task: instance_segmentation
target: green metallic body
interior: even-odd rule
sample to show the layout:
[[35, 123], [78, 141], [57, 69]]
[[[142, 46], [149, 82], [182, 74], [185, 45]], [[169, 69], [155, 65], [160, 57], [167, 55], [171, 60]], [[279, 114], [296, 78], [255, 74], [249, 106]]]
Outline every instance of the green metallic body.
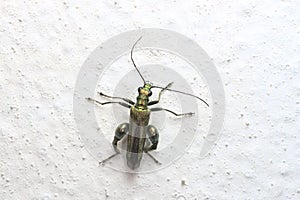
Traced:
[[147, 131], [147, 127], [149, 123], [150, 115], [150, 111], [147, 106], [149, 99], [148, 100], [148, 95], [151, 91], [150, 92], [151, 85], [146, 83], [143, 87], [139, 89], [139, 94], [137, 98], [137, 101], [135, 105], [131, 107], [130, 111], [129, 130], [128, 136], [127, 139], [127, 156], [126, 154], [127, 161], [127, 165], [132, 169], [138, 168], [143, 154], [146, 138]]

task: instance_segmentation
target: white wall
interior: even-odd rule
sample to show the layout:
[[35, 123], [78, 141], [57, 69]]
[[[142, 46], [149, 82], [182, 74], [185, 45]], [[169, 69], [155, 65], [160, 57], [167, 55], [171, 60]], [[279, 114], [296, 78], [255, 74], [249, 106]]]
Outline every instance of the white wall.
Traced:
[[[300, 25], [300, 2], [295, 0], [197, 1], [90, 1], [68, 1], [1, 1], [0, 6], [0, 128], [1, 133], [0, 148], [0, 199], [114, 199], [300, 199], [300, 141], [299, 137], [300, 125], [299, 119]], [[187, 153], [180, 159], [168, 167], [152, 173], [135, 175], [118, 172], [106, 167], [98, 167], [98, 163], [85, 149], [78, 136], [73, 114], [73, 91], [77, 75], [84, 61], [96, 47], [109, 38], [122, 32], [145, 27], [169, 29], [180, 33], [196, 41], [212, 58], [223, 80], [226, 96], [226, 117], [222, 134], [216, 147], [207, 158], [201, 160], [198, 156], [202, 136], [198, 136]], [[182, 186], [182, 180], [187, 184]]]

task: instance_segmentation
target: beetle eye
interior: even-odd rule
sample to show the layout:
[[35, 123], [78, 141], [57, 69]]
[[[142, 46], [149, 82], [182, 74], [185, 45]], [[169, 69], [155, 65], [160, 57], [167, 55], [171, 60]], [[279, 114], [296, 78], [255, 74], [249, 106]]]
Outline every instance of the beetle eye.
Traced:
[[139, 94], [142, 88], [140, 86], [138, 89]]
[[152, 94], [152, 91], [151, 90], [148, 94], [149, 98]]

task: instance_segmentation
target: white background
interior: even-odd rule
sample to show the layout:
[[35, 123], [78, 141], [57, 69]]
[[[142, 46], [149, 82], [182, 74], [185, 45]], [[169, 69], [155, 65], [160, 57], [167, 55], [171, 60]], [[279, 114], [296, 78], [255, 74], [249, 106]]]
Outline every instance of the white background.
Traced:
[[[300, 124], [299, 120], [300, 24], [300, 2], [291, 0], [203, 1], [77, 1], [4, 1], [0, 2], [0, 122], [0, 199], [198, 199], [300, 199]], [[109, 38], [125, 31], [146, 27], [169, 29], [183, 34], [197, 42], [212, 58], [223, 80], [226, 97], [226, 117], [222, 133], [217, 146], [207, 158], [199, 159], [198, 154], [202, 136], [197, 137], [189, 151], [179, 160], [168, 167], [153, 173], [135, 175], [118, 172], [105, 167], [98, 167], [98, 163], [85, 149], [79, 139], [73, 114], [73, 91], [77, 75], [84, 61], [96, 47]]]

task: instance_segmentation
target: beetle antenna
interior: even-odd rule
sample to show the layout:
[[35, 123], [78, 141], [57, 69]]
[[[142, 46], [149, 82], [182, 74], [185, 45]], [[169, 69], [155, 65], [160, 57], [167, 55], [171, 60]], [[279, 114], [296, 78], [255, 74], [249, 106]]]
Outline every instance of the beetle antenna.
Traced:
[[133, 59], [133, 52], [134, 48], [138, 42], [142, 39], [142, 35], [134, 44], [131, 50], [131, 60], [135, 68], [139, 74], [142, 79], [144, 83], [145, 85], [146, 83], [146, 82], [139, 70], [136, 65]]
[[166, 88], [158, 86], [152, 86], [152, 88], [158, 88], [170, 91], [179, 93], [194, 97], [200, 100], [204, 103], [209, 107], [209, 105], [206, 101], [199, 97], [195, 95], [188, 93], [176, 90]]

